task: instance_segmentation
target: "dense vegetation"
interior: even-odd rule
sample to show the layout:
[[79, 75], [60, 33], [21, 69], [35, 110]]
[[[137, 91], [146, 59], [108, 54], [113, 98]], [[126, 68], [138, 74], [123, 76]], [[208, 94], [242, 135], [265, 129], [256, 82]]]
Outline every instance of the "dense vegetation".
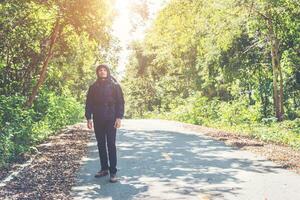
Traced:
[[294, 147], [300, 148], [300, 18], [300, 3], [296, 0], [226, 0], [222, 1], [214, 0], [193, 0], [189, 1], [171, 0], [159, 14], [143, 40], [133, 42], [131, 46], [132, 52], [123, 83], [126, 89], [127, 107], [127, 117], [159, 117], [226, 129], [248, 134], [263, 140], [288, 144]]
[[66, 125], [75, 123], [83, 119], [83, 103], [88, 85], [95, 79], [94, 65], [99, 62], [108, 62], [112, 66], [116, 67], [116, 59], [111, 52], [117, 51], [116, 44], [110, 33], [112, 20], [114, 13], [111, 5], [112, 1], [100, 0], [81, 1], [77, 0], [51, 0], [47, 1], [37, 0], [8, 0], [1, 1], [0, 8], [0, 115], [0, 166], [10, 161], [18, 159], [23, 153], [28, 151], [36, 144]]

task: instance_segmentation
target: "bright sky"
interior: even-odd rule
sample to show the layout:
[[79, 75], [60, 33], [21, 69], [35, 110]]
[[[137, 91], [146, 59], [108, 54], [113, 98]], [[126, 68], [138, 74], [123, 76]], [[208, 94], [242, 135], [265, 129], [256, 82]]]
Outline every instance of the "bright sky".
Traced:
[[150, 20], [143, 26], [139, 26], [137, 30], [132, 33], [131, 31], [133, 27], [132, 21], [134, 21], [134, 17], [131, 10], [133, 3], [140, 3], [144, 0], [116, 0], [116, 8], [118, 15], [115, 20], [113, 27], [114, 32], [113, 34], [120, 40], [120, 44], [122, 49], [120, 54], [120, 58], [117, 70], [118, 74], [123, 77], [125, 70], [126, 65], [128, 61], [129, 51], [128, 46], [132, 40], [138, 39], [142, 39], [144, 35], [145, 30], [151, 23], [157, 13], [168, 0], [147, 0], [149, 4]]

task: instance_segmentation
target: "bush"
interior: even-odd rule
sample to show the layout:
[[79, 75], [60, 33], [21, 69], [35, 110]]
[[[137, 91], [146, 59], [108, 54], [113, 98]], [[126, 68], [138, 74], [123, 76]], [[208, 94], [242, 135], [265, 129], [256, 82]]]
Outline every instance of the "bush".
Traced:
[[[49, 125], [50, 130], [57, 130], [66, 125], [75, 123], [82, 119], [83, 115], [83, 106], [79, 103], [72, 97], [68, 96], [72, 94], [66, 94], [63, 96], [58, 96], [53, 92], [42, 92], [37, 100], [35, 104], [34, 109], [37, 115], [37, 118], [43, 121]], [[38, 126], [44, 127], [43, 123]]]
[[196, 124], [207, 124], [208, 122], [209, 121], [213, 119], [218, 118], [218, 108], [217, 104], [218, 100], [209, 101], [206, 97], [201, 96], [200, 93], [196, 93], [196, 94], [186, 99], [185, 103], [184, 103], [176, 108], [174, 108], [172, 112], [167, 116], [169, 116], [174, 120], [184, 121], [184, 122]]
[[0, 109], [1, 117], [0, 121], [1, 125], [0, 130], [1, 135], [0, 140], [0, 159], [2, 164], [5, 160], [10, 160], [21, 153], [27, 150], [27, 147], [31, 140], [31, 126], [33, 122], [31, 117], [33, 112], [33, 109], [24, 110], [20, 105], [24, 104], [26, 98], [22, 97], [16, 96], [7, 97], [1, 96], [0, 99]]
[[260, 110], [261, 106], [258, 102], [254, 105], [248, 105], [250, 104], [249, 99], [245, 96], [240, 96], [240, 97], [230, 102], [222, 102], [220, 106], [219, 107], [219, 117], [222, 123], [223, 123], [230, 126], [234, 126], [240, 124], [249, 124], [260, 121], [261, 117], [261, 113]]
[[262, 118], [261, 105], [258, 103], [251, 105], [247, 96], [242, 96], [230, 102], [222, 102], [217, 99], [209, 100], [197, 92], [195, 95], [190, 97], [180, 106], [173, 108], [171, 112], [161, 113], [157, 116], [157, 112], [152, 113], [147, 113], [147, 117], [157, 117], [165, 119], [176, 120], [189, 123], [213, 127], [235, 132], [238, 134], [244, 134], [249, 135], [260, 140], [282, 144], [286, 144], [300, 150], [300, 121], [299, 117], [294, 120], [288, 120], [278, 123], [275, 117]]
[[13, 161], [19, 157], [23, 153], [28, 152], [31, 147], [45, 139], [51, 134], [55, 133], [55, 131], [67, 125], [76, 123], [83, 118], [83, 106], [72, 97], [68, 95], [58, 96], [53, 92], [41, 91], [33, 107], [29, 109], [28, 108], [24, 109], [23, 106], [26, 100], [26, 98], [22, 96], [14, 96], [8, 97], [4, 96], [0, 96], [0, 166], [4, 165], [8, 162]]

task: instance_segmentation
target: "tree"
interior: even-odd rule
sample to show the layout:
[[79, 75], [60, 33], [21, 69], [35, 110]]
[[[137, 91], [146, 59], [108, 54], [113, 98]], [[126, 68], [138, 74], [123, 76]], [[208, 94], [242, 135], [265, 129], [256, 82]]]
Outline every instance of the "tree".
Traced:
[[299, 33], [299, 26], [291, 22], [295, 20], [299, 22], [299, 13], [300, 15], [299, 3], [297, 1], [289, 0], [282, 0], [278, 1], [272, 0], [264, 0], [262, 1], [244, 1], [238, 2], [243, 6], [247, 8], [250, 14], [249, 22], [253, 25], [251, 28], [261, 33], [259, 39], [263, 41], [268, 43], [272, 66], [273, 78], [273, 93], [274, 107], [275, 115], [278, 121], [282, 121], [284, 118], [284, 89], [282, 67], [281, 59], [283, 52], [289, 48], [294, 48], [285, 44], [288, 35], [294, 39], [299, 38], [299, 34], [293, 34], [298, 30]]
[[47, 68], [55, 50], [54, 47], [59, 39], [62, 32], [65, 27], [69, 26], [73, 28], [76, 33], [87, 32], [90, 38], [97, 40], [99, 43], [106, 44], [109, 38], [107, 27], [110, 23], [110, 13], [108, 1], [102, 1], [92, 0], [87, 2], [80, 0], [74, 0], [72, 1], [54, 1], [40, 2], [50, 9], [56, 10], [55, 18], [55, 22], [52, 29], [51, 33], [47, 39], [48, 49], [45, 57], [42, 63], [42, 65], [37, 82], [33, 88], [31, 93], [26, 103], [29, 108], [32, 104], [40, 87], [45, 81]]

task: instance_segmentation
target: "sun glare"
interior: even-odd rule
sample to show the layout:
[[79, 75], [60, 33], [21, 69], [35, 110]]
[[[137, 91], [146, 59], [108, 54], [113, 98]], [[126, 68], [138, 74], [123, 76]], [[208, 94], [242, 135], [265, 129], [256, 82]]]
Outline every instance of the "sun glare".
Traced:
[[113, 35], [117, 37], [120, 40], [121, 52], [119, 60], [118, 69], [117, 68], [118, 73], [121, 77], [124, 75], [125, 69], [128, 59], [129, 53], [128, 46], [130, 42], [134, 40], [143, 38], [146, 27], [150, 24], [153, 19], [155, 15], [159, 10], [167, 1], [159, 0], [147, 0], [150, 17], [148, 22], [144, 24], [144, 27], [137, 27], [137, 31], [131, 32], [133, 26], [132, 21], [134, 21], [132, 13], [132, 5], [136, 3], [140, 3], [146, 0], [116, 0], [115, 8], [117, 12], [117, 16], [116, 17], [113, 26]]

